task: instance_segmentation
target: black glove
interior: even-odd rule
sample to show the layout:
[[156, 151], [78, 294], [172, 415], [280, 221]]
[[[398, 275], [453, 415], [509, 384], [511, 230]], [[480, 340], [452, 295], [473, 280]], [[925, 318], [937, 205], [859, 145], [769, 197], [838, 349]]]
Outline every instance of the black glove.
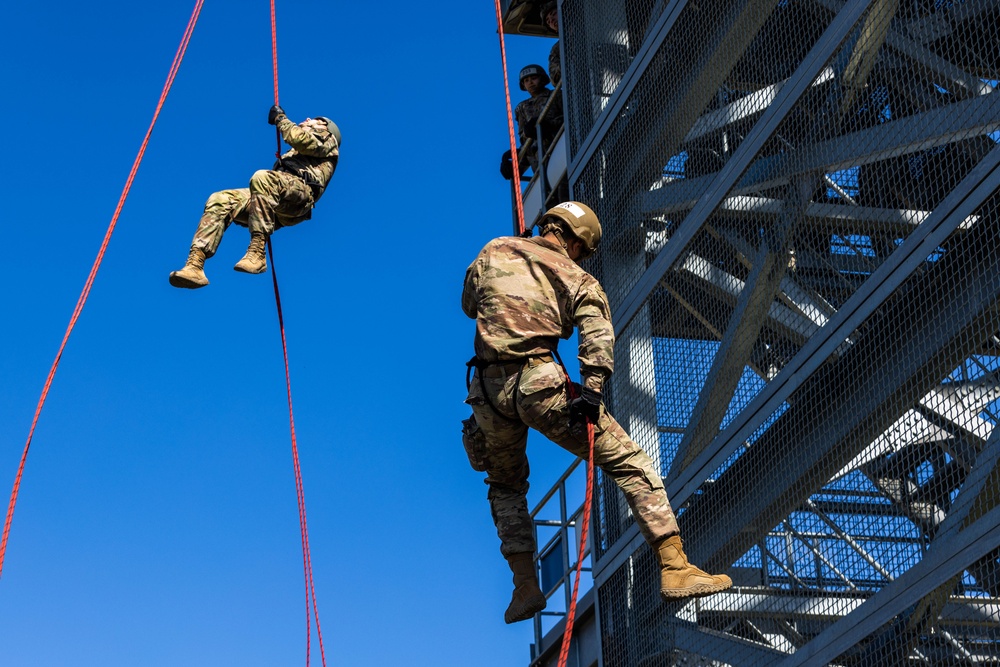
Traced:
[[598, 422], [602, 397], [601, 393], [584, 386], [576, 385], [578, 397], [569, 400], [570, 425], [586, 420], [593, 424]]
[[500, 170], [501, 175], [507, 180], [513, 180], [513, 171], [512, 154], [511, 150], [507, 150], [501, 157]]
[[268, 123], [272, 125], [276, 125], [279, 116], [284, 116], [285, 114], [284, 110], [278, 105], [273, 105], [269, 111], [268, 118]]
[[536, 138], [537, 117], [531, 117], [526, 120], [523, 125], [522, 129], [525, 136], [529, 138]]

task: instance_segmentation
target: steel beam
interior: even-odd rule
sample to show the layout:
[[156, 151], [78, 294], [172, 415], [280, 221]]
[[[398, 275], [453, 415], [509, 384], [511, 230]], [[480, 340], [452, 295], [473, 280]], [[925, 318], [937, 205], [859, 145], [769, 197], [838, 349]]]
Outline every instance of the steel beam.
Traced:
[[[833, 172], [933, 148], [967, 138], [989, 134], [1000, 128], [1000, 96], [982, 96], [895, 120], [819, 143], [803, 146], [794, 153], [781, 154], [757, 159], [729, 191], [730, 196], [750, 194], [787, 184], [794, 175], [818, 171]], [[715, 182], [726, 171], [725, 167], [716, 175], [677, 180], [644, 194], [643, 215], [659, 215], [692, 209], [716, 191]]]
[[[989, 241], [1000, 232], [1000, 216], [991, 214], [960, 240], [918, 280], [891, 303], [882, 321], [895, 324], [881, 327], [878, 336], [864, 336], [835, 363], [808, 377], [802, 394], [823, 395], [823, 420], [799, 419], [814, 412], [816, 406], [797, 401], [775, 421], [773, 425], [703, 493], [696, 504], [680, 516], [681, 529], [692, 545], [689, 554], [693, 560], [712, 567], [727, 566], [757, 542], [767, 531], [824, 484], [837, 471], [967, 357], [971, 340], [989, 335], [991, 325], [1000, 315], [1000, 260]], [[753, 524], [745, 526], [716, 521], [717, 517], [730, 515], [734, 507], [754, 518]], [[760, 471], [775, 461], [782, 461], [782, 476], [760, 485]], [[872, 388], [869, 378], [893, 376], [897, 383]]]
[[674, 621], [669, 624], [669, 630], [673, 636], [673, 643], [678, 649], [713, 659], [725, 664], [738, 665], [742, 667], [766, 667], [785, 657], [787, 653], [763, 646], [759, 643], [737, 637], [733, 635], [703, 628], [693, 623], [681, 621]]
[[[659, 127], [664, 145], [654, 141], [646, 142], [651, 146], [678, 146], [688, 128], [692, 126], [698, 114], [716, 92], [776, 5], [765, 0], [710, 0], [706, 3], [702, 2], [696, 11], [684, 12], [687, 0], [678, 0], [667, 7], [647, 36], [604, 110], [571, 162], [569, 179], [575, 183], [595, 154], [614, 123], [619, 122], [636, 86], [653, 72], [658, 76], [669, 76], [679, 84], [670, 100], [660, 100], [655, 109], [632, 104], [630, 122], [640, 122], [643, 117], [652, 122], [641, 126]], [[683, 31], [700, 30], [707, 36], [705, 47], [700, 53], [686, 52], [683, 47], [666, 41], [667, 36], [677, 23]], [[631, 167], [615, 166], [615, 172], [632, 173], [646, 156], [630, 161]], [[660, 53], [666, 42], [668, 52]]]
[[681, 505], [769, 418], [853, 334], [860, 324], [886, 300], [944, 241], [1000, 184], [1000, 147], [997, 147], [968, 175], [932, 214], [879, 268], [850, 298], [824, 328], [811, 338], [775, 379], [771, 381], [679, 478], [668, 486], [668, 492], [675, 505]]
[[[690, 420], [690, 426], [681, 442], [673, 463], [671, 476], [677, 474], [692, 461], [717, 434], [759, 335], [765, 318], [777, 308], [785, 308], [775, 303], [775, 295], [787, 269], [788, 250], [810, 194], [812, 182], [806, 179], [796, 184], [794, 194], [790, 196], [779, 221], [764, 234], [749, 275], [739, 294], [726, 331], [714, 359]], [[796, 313], [789, 311], [787, 315], [802, 318]], [[807, 323], [815, 331], [815, 325], [807, 319]]]
[[892, 583], [873, 596], [870, 600], [824, 631], [780, 664], [784, 667], [803, 665], [825, 665], [906, 609], [934, 592], [943, 580], [950, 579], [1000, 546], [1000, 507], [995, 506], [997, 498], [987, 498], [988, 507], [982, 502], [983, 490], [996, 483], [1000, 450], [1000, 432], [990, 437], [983, 455], [963, 487], [945, 524], [923, 559]]
[[747, 168], [753, 158], [802, 94], [818, 76], [831, 56], [846, 38], [869, 4], [870, 0], [851, 0], [847, 8], [836, 16], [797, 69], [778, 93], [773, 104], [764, 113], [721, 171], [711, 178], [710, 187], [700, 194], [704, 195], [694, 206], [666, 246], [657, 256], [614, 313], [617, 335], [624, 331], [662, 277], [679, 259], [694, 236]]
[[[990, 93], [994, 88], [978, 77], [963, 70], [931, 51], [922, 44], [906, 37], [894, 29], [890, 29], [886, 41], [891, 48], [904, 55], [931, 77], [935, 75], [943, 77], [942, 82], [950, 84], [949, 89], [959, 98], [971, 97]], [[845, 3], [841, 0], [815, 0], [818, 4], [833, 12], [841, 11]], [[989, 4], [996, 5], [995, 0], [988, 0], [984, 2], [968, 2], [952, 7], [952, 11], [967, 5], [978, 4], [977, 13], [985, 10]]]

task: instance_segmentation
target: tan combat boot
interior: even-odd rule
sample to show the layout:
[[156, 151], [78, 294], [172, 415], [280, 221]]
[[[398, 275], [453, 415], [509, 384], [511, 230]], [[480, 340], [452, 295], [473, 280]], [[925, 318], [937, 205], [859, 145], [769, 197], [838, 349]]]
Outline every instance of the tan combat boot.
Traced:
[[513, 574], [514, 589], [511, 602], [504, 615], [505, 622], [509, 624], [529, 619], [546, 607], [546, 599], [539, 586], [532, 553], [517, 553], [506, 557]]
[[190, 250], [188, 258], [184, 267], [169, 274], [169, 281], [172, 286], [182, 288], [196, 289], [208, 285], [209, 281], [204, 271], [204, 264], [206, 257], [205, 252], [199, 248], [193, 246]]
[[661, 597], [666, 601], [672, 601], [690, 597], [698, 597], [713, 594], [732, 587], [732, 580], [727, 575], [711, 575], [690, 564], [683, 550], [680, 535], [675, 535], [661, 540], [656, 547], [661, 568]]
[[267, 267], [265, 250], [266, 242], [266, 236], [262, 233], [252, 233], [250, 243], [247, 251], [243, 258], [234, 266], [234, 270], [252, 274], [259, 274], [265, 272]]

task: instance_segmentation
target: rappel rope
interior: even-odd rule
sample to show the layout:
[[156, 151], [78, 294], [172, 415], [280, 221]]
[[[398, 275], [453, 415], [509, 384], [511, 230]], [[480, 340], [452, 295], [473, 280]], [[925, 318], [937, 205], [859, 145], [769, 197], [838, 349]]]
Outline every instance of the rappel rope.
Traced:
[[[306, 625], [306, 667], [310, 666], [311, 650], [311, 617], [315, 618], [322, 665], [326, 667], [325, 653], [314, 583], [309, 542], [303, 482], [298, 452], [294, 420], [288, 351], [271, 238], [267, 236], [268, 259], [271, 265], [271, 272], [284, 362], [291, 440], [291, 445], [297, 497], [302, 547], [305, 588]], [[271, 24], [274, 104], [279, 105], [276, 15], [274, 0], [270, 0], [270, 20]], [[276, 156], [280, 159], [282, 138], [280, 131], [276, 126], [277, 142]]]
[[0, 540], [0, 576], [2, 572], [11, 525], [25, 465], [35, 429], [66, 345], [86, 302], [121, 212], [148, 144], [152, 132], [164, 103], [179, 69], [205, 0], [197, 0], [173, 61], [152, 118], [131, 169], [98, 253], [86, 281], [45, 382], [34, 415], [15, 479]]
[[[586, 492], [582, 522], [580, 529], [580, 544], [575, 571], [575, 577], [570, 606], [567, 612], [565, 625], [557, 667], [566, 667], [575, 619], [582, 565], [586, 550], [592, 505], [594, 474], [594, 454], [595, 428], [590, 419], [586, 419], [588, 440], [587, 475]], [[560, 360], [566, 380], [570, 399], [576, 398], [576, 392], [573, 384], [565, 367]]]
[[[566, 615], [566, 623], [557, 667], [566, 667], [575, 618], [582, 564], [586, 551], [593, 492], [594, 466], [593, 462], [594, 450], [594, 425], [588, 418], [587, 423], [589, 450], [587, 461], [587, 480], [586, 495], [580, 533], [580, 545], [575, 572], [575, 577], [570, 606]], [[525, 231], [525, 224], [522, 195], [520, 185], [520, 174], [514, 127], [513, 112], [511, 102], [501, 5], [499, 0], [495, 0], [495, 6], [503, 71], [509, 136], [512, 160], [514, 189], [518, 220], [517, 234], [523, 235]], [[570, 398], [575, 398], [576, 394], [569, 376], [563, 366]]]
[[514, 122], [510, 91], [501, 6], [500, 0], [495, 0], [496, 13], [505, 92], [508, 127], [513, 173], [512, 181], [516, 205], [518, 226], [516, 231], [518, 235], [523, 235], [525, 231], [525, 224], [522, 194], [520, 184], [520, 173], [514, 126]]

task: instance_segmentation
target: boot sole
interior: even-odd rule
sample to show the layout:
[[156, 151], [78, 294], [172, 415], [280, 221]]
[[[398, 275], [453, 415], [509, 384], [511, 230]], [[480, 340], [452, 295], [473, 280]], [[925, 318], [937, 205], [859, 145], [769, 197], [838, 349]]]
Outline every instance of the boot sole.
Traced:
[[714, 594], [728, 589], [732, 587], [732, 583], [712, 584], [700, 584], [678, 589], [661, 589], [660, 593], [663, 600], [669, 602], [684, 599], [702, 597]]
[[233, 267], [235, 271], [254, 275], [261, 274], [266, 272], [267, 268], [266, 265], [259, 270], [250, 270], [242, 267], [238, 265]]
[[177, 275], [173, 271], [169, 276], [169, 282], [172, 286], [180, 288], [195, 289], [206, 286], [210, 283], [207, 281], [203, 283], [193, 281], [189, 279]]
[[515, 609], [509, 608], [505, 613], [504, 619], [506, 624], [510, 624], [530, 619], [537, 613], [545, 609], [546, 605], [546, 600], [544, 596], [540, 596], [528, 600]]

